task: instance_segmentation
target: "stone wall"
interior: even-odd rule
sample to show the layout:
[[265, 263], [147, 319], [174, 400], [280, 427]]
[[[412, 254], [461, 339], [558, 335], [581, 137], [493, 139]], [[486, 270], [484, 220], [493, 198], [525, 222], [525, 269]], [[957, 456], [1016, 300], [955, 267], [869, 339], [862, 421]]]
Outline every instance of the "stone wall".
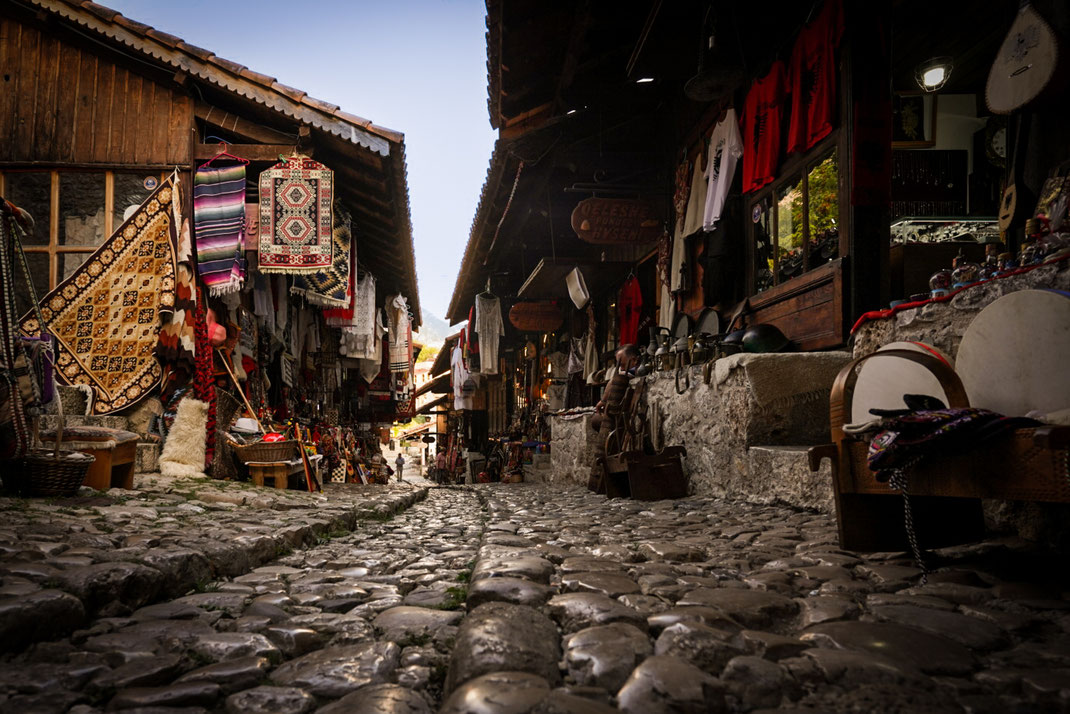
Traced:
[[551, 448], [550, 455], [551, 467], [543, 480], [547, 482], [586, 487], [590, 471], [590, 466], [594, 457], [595, 432], [589, 427], [593, 414], [587, 414], [574, 418], [555, 416], [549, 417], [551, 428]]
[[968, 325], [980, 311], [1003, 295], [1021, 290], [1046, 288], [1070, 291], [1070, 261], [1064, 260], [1053, 264], [1041, 266], [1027, 272], [981, 283], [959, 292], [950, 301], [929, 303], [919, 307], [900, 311], [887, 318], [871, 320], [863, 324], [854, 335], [853, 353], [856, 358], [874, 351], [884, 345], [898, 341], [918, 341], [933, 345], [954, 357]]
[[[830, 441], [828, 395], [836, 371], [851, 359], [847, 352], [809, 354], [748, 356], [753, 360], [774, 360], [790, 382], [797, 381], [796, 393], [791, 397], [769, 402], [757, 398], [747, 368], [726, 369], [726, 360], [720, 360], [721, 383], [713, 374], [708, 385], [699, 367], [691, 368], [691, 387], [678, 396], [672, 374], [657, 373], [648, 380], [648, 402], [662, 417], [664, 444], [682, 444], [688, 451], [683, 465], [694, 494], [734, 497], [761, 503], [781, 502], [828, 512], [832, 509], [831, 479], [827, 464], [815, 475], [806, 468], [805, 447]], [[816, 373], [809, 367], [817, 360], [823, 365]]]

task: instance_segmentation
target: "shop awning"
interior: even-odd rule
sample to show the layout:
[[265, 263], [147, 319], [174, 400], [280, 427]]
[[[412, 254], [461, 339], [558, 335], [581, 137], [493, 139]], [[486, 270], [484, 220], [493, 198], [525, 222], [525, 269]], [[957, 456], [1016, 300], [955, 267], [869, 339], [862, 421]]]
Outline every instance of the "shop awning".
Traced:
[[450, 373], [447, 371], [435, 377], [417, 389], [414, 396], [419, 397], [430, 392], [437, 394], [447, 394], [450, 390]]
[[437, 407], [447, 406], [451, 397], [451, 396], [447, 394], [424, 405], [417, 410], [416, 414], [427, 414]]
[[585, 283], [591, 296], [595, 297], [600, 295], [612, 285], [618, 282], [632, 265], [626, 262], [601, 262], [571, 258], [557, 258], [547, 257], [540, 260], [518, 291], [518, 299], [542, 299], [559, 298], [570, 299], [566, 278], [573, 269], [578, 267], [583, 275]]
[[427, 422], [416, 426], [399, 433], [397, 436], [398, 439], [411, 439], [411, 438], [431, 431], [435, 426], [435, 421], [429, 421]]

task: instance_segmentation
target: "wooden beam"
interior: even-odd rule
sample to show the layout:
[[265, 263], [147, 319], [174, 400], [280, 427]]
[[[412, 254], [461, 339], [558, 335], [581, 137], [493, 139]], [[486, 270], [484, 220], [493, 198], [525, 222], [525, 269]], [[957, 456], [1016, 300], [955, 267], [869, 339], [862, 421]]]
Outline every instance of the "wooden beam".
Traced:
[[197, 102], [194, 110], [195, 116], [209, 124], [223, 129], [238, 136], [258, 142], [268, 144], [286, 144], [297, 145], [299, 136], [283, 132], [256, 123], [203, 102]]
[[[295, 150], [297, 145], [273, 144], [230, 144], [223, 145], [217, 144], [196, 144], [194, 148], [194, 160], [201, 161], [211, 159], [225, 149], [227, 152], [250, 161], [278, 161], [280, 156], [290, 156]], [[311, 148], [305, 152], [311, 156]]]
[[588, 28], [593, 24], [590, 0], [584, 0], [576, 10], [572, 24], [569, 42], [561, 72], [559, 76], [552, 103], [551, 113], [558, 111], [565, 112], [571, 108], [564, 106], [563, 94], [572, 85], [579, 59], [579, 54], [583, 47]]

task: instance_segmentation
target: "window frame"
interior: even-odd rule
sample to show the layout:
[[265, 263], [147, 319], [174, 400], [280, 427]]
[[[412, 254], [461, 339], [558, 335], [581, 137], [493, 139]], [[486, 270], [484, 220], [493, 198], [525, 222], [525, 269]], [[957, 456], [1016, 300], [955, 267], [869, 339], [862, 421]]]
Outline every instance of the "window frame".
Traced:
[[88, 256], [97, 250], [100, 246], [86, 246], [64, 245], [59, 243], [60, 179], [61, 174], [103, 174], [105, 178], [104, 217], [104, 242], [113, 235], [116, 227], [114, 218], [115, 180], [116, 174], [138, 173], [156, 176], [161, 183], [166, 177], [166, 172], [161, 172], [158, 167], [130, 167], [119, 170], [83, 166], [45, 167], [23, 166], [0, 166], [0, 196], [5, 195], [7, 186], [7, 176], [28, 173], [48, 173], [50, 182], [47, 230], [47, 242], [44, 238], [45, 225], [39, 216], [35, 216], [37, 245], [23, 245], [24, 252], [28, 254], [45, 254], [49, 256], [48, 285], [38, 297], [54, 290], [61, 281], [59, 277], [60, 255], [81, 254]]
[[[833, 153], [837, 153], [838, 195], [838, 213], [839, 247], [837, 258], [842, 258], [846, 253], [846, 237], [843, 218], [847, 209], [844, 190], [845, 168], [843, 148], [840, 138], [841, 130], [837, 129], [807, 152], [792, 157], [783, 163], [774, 180], [757, 191], [746, 195], [746, 222], [747, 252], [746, 289], [748, 297], [758, 296], [770, 289], [804, 277], [824, 263], [810, 265], [809, 174]], [[777, 195], [782, 190], [796, 181], [802, 188], [803, 269], [801, 273], [785, 280], [780, 279], [780, 261], [778, 236], [779, 218]], [[753, 217], [755, 208], [765, 201], [769, 202], [770, 221], [769, 238], [771, 242], [773, 264], [772, 269], [773, 283], [759, 293], [757, 289], [757, 236]]]

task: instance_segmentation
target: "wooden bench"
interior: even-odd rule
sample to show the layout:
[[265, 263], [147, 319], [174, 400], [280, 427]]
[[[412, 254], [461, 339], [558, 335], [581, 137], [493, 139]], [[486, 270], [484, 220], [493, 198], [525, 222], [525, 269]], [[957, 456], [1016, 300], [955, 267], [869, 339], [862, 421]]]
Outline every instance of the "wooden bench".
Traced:
[[[1016, 430], [984, 443], [969, 452], [931, 456], [907, 471], [912, 511], [920, 545], [926, 549], [980, 540], [985, 532], [980, 499], [994, 499], [1070, 503], [1070, 427], [1043, 427]], [[863, 551], [894, 551], [908, 548], [904, 525], [902, 494], [877, 478], [867, 465], [868, 439], [853, 438], [841, 428], [849, 422], [854, 387], [858, 377], [858, 367], [870, 358], [901, 357], [926, 367], [939, 380], [949, 407], [966, 407], [970, 404], [960, 378], [948, 364], [928, 353], [899, 350], [886, 350], [869, 354], [847, 364], [837, 376], [830, 397], [830, 422], [832, 443], [809, 449], [809, 467], [815, 472], [824, 458], [830, 458], [840, 545], [845, 549]]]
[[[95, 457], [94, 463], [89, 467], [83, 485], [99, 490], [106, 490], [113, 487], [131, 490], [133, 486], [133, 480], [139, 436], [135, 432], [96, 426], [76, 426], [63, 429], [63, 448], [87, 453]], [[53, 446], [56, 438], [56, 431], [41, 432], [40, 439], [47, 448]]]
[[[246, 462], [251, 480], [255, 486], [265, 487], [265, 479], [271, 479], [274, 487], [278, 489], [288, 489], [289, 477], [295, 474], [302, 474], [302, 484], [304, 484], [303, 474], [304, 468], [301, 457], [296, 459], [268, 462]], [[314, 478], [319, 481], [318, 469], [323, 456], [319, 454], [308, 456]]]

